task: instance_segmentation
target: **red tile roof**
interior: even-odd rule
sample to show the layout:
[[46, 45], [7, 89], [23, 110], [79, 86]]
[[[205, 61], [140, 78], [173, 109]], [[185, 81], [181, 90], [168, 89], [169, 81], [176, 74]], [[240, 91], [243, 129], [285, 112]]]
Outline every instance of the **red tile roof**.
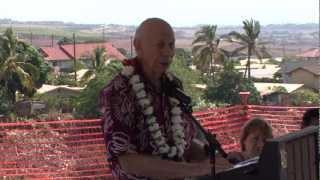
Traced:
[[[105, 42], [107, 43], [82, 43], [76, 44], [76, 58], [78, 59], [85, 58], [89, 58], [91, 55], [94, 49], [98, 47], [103, 47], [107, 50], [106, 51], [108, 57], [112, 57], [121, 60], [125, 59], [126, 57], [119, 52], [111, 43]], [[45, 57], [46, 60], [69, 60], [73, 59], [74, 55], [73, 50], [73, 44], [68, 44], [70, 45], [62, 45], [55, 47], [41, 47], [40, 49], [43, 53]]]
[[60, 47], [43, 47], [41, 48], [40, 49], [40, 50], [43, 54], [46, 60], [61, 60], [59, 61], [64, 60], [68, 60], [72, 58], [66, 54]]
[[[82, 58], [86, 58], [90, 57], [94, 49], [98, 47], [104, 47], [106, 50], [107, 55], [110, 57], [116, 58], [122, 60], [126, 58], [110, 43], [106, 42], [107, 43], [90, 43], [76, 44], [76, 58], [78, 59]], [[69, 56], [75, 57], [74, 56], [73, 48], [73, 44], [69, 44], [67, 45], [62, 45], [61, 48], [63, 48]]]
[[311, 49], [310, 49], [304, 52], [297, 55], [295, 56], [299, 57], [308, 58], [313, 58], [320, 57], [320, 49], [318, 48], [313, 48]]

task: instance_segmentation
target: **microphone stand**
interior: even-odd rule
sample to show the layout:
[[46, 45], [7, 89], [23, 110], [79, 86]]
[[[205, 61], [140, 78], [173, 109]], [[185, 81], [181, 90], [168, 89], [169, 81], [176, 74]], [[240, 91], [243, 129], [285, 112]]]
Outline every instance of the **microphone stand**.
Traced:
[[216, 178], [215, 165], [215, 156], [216, 150], [225, 158], [227, 157], [227, 153], [222, 149], [221, 145], [216, 139], [215, 135], [212, 134], [204, 129], [201, 125], [192, 115], [192, 113], [191, 98], [185, 94], [182, 90], [182, 85], [180, 81], [178, 80], [174, 81], [176, 80], [171, 81], [167, 78], [163, 78], [164, 88], [165, 86], [164, 91], [168, 96], [173, 97], [179, 100], [180, 102], [179, 106], [181, 107], [182, 111], [188, 114], [193, 122], [204, 135], [208, 143], [209, 143], [205, 150], [207, 151], [210, 157], [210, 161], [212, 165], [211, 172], [211, 176], [214, 180]]
[[210, 163], [212, 164], [211, 171], [211, 176], [214, 180], [216, 176], [215, 165], [215, 158], [216, 150], [221, 154], [223, 158], [227, 158], [227, 153], [222, 149], [221, 144], [217, 141], [216, 136], [215, 134], [212, 134], [204, 129], [200, 123], [192, 116], [192, 107], [188, 104], [186, 104], [182, 102], [180, 105], [181, 109], [188, 114], [193, 122], [202, 133], [204, 134], [205, 138], [208, 142], [209, 143], [207, 147], [206, 145], [206, 151], [208, 152], [210, 159]]

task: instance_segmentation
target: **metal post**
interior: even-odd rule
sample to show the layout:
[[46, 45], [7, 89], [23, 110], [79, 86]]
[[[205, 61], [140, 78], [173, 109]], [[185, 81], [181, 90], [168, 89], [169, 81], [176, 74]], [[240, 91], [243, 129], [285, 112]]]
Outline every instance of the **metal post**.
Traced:
[[132, 52], [133, 54], [133, 39], [131, 35], [130, 37], [130, 57], [134, 56], [133, 55]]
[[77, 74], [76, 70], [77, 72], [76, 63], [76, 46], [75, 33], [73, 33], [73, 54], [74, 58], [73, 56], [74, 62], [74, 75], [75, 81], [77, 84]]

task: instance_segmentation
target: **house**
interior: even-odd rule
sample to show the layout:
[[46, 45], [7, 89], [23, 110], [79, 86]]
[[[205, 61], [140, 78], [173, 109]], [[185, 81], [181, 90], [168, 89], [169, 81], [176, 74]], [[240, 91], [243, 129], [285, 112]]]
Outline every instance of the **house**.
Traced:
[[284, 61], [281, 66], [281, 70], [282, 76], [284, 83], [300, 83], [305, 85], [305, 87], [317, 90], [320, 88], [320, 82], [319, 84], [320, 78], [320, 59], [312, 59], [310, 60], [304, 60], [288, 61]]
[[291, 102], [289, 96], [292, 93], [302, 88], [303, 88], [304, 85], [302, 84], [297, 84], [277, 83], [269, 83], [255, 82], [254, 84], [255, 88], [259, 91], [261, 96], [262, 96], [263, 102], [264, 104], [273, 105], [287, 105], [291, 104]]
[[[251, 77], [258, 78], [268, 78], [272, 79], [273, 78], [275, 73], [277, 73], [280, 69], [281, 68], [277, 65], [271, 64], [252, 64], [250, 65]], [[236, 69], [240, 72], [245, 73], [246, 65], [244, 65], [242, 65], [244, 61], [245, 61], [245, 64], [247, 60], [241, 60], [243, 61], [240, 61], [241, 65], [240, 66], [235, 66], [235, 70]]]
[[53, 100], [56, 100], [60, 106], [59, 109], [62, 113], [69, 113], [73, 111], [73, 106], [70, 104], [69, 103], [65, 104], [64, 103], [63, 101], [68, 102], [74, 97], [78, 96], [84, 88], [80, 87], [70, 87], [66, 85], [61, 85], [57, 86], [53, 85], [43, 84], [42, 87], [37, 90], [37, 94], [41, 95], [39, 96], [49, 98], [49, 99], [50, 100], [45, 102], [47, 103]]
[[[74, 57], [82, 62], [89, 68], [91, 67], [91, 61], [90, 59], [92, 55], [93, 50], [98, 47], [104, 47], [106, 50], [107, 57], [110, 59], [116, 59], [121, 60], [125, 59], [125, 56], [120, 53], [112, 44], [108, 42], [103, 42], [105, 43], [82, 43], [74, 44], [76, 45], [70, 44], [60, 45], [52, 47], [42, 47], [41, 46], [40, 51], [43, 55], [46, 62], [56, 71], [63, 71], [70, 72], [72, 69], [74, 65]], [[74, 50], [75, 48], [75, 52], [74, 54]]]
[[37, 90], [37, 93], [41, 95], [52, 96], [54, 96], [65, 97], [65, 98], [78, 95], [82, 89], [85, 89], [81, 87], [70, 87], [66, 85], [61, 85], [57, 86], [53, 85], [43, 84], [42, 87]]
[[310, 49], [305, 51], [301, 53], [296, 55], [296, 57], [300, 59], [311, 60], [318, 60], [320, 57], [320, 49], [318, 48], [312, 48]]
[[26, 100], [21, 100], [23, 101], [16, 102], [14, 106], [14, 110], [17, 115], [22, 116], [30, 116], [36, 114], [40, 114], [48, 110], [46, 104], [40, 101]]

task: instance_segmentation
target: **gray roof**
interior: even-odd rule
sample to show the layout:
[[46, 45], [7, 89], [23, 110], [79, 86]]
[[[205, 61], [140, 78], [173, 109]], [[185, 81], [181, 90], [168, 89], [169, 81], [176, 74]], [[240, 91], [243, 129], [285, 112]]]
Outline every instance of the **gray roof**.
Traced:
[[285, 73], [289, 73], [300, 68], [300, 69], [304, 69], [314, 74], [319, 75], [320, 75], [320, 59], [315, 59], [317, 60], [308, 60], [290, 61], [284, 61], [281, 66], [281, 71]]

